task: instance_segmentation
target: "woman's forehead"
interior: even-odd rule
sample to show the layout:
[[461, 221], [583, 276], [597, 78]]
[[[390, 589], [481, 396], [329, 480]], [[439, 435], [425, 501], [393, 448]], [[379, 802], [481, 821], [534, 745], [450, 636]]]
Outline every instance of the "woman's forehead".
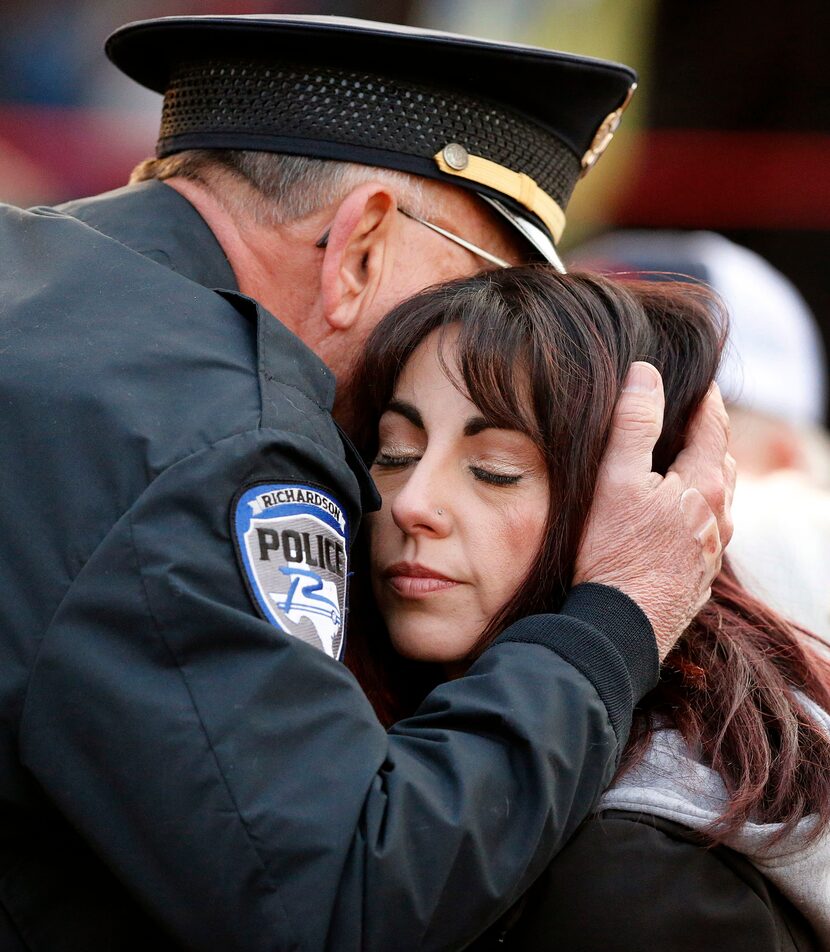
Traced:
[[418, 345], [405, 362], [395, 382], [394, 393], [417, 390], [425, 396], [437, 389], [444, 393], [448, 387], [457, 390], [469, 401], [469, 394], [460, 372], [458, 349], [459, 325], [450, 325], [432, 330]]
[[[475, 385], [472, 393], [461, 367], [462, 356], [459, 352], [460, 327], [456, 324], [436, 329], [426, 336], [404, 364], [386, 408], [412, 421], [413, 415], [451, 418], [464, 426], [467, 435], [473, 436], [486, 429], [528, 435], [535, 439], [539, 427], [533, 415], [528, 375], [515, 367], [502, 375], [498, 375], [498, 367], [486, 367], [486, 375], [475, 351], [463, 350], [467, 370]], [[492, 378], [485, 385], [484, 376]]]
[[432, 332], [416, 349], [407, 361], [398, 377], [391, 397], [392, 401], [404, 401], [417, 407], [432, 408], [436, 411], [465, 413], [481, 413], [471, 398], [460, 371], [455, 343], [458, 335], [455, 331], [454, 340], [442, 339], [437, 332]]

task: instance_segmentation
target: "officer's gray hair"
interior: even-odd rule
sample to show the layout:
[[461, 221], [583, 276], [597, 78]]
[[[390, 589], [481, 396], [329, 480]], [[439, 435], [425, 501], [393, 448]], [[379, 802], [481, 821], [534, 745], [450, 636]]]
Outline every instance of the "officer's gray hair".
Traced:
[[[197, 181], [211, 189], [216, 198], [236, 213], [252, 216], [258, 223], [277, 225], [301, 219], [344, 198], [352, 189], [367, 181], [380, 180], [395, 187], [398, 197], [405, 202], [408, 211], [425, 217], [423, 180], [414, 175], [360, 164], [256, 151], [195, 149], [183, 151], [161, 159], [150, 158], [138, 165], [131, 175], [131, 183], [153, 179], [162, 180], [176, 176]], [[229, 175], [246, 183], [251, 188], [233, 189], [227, 188]]]

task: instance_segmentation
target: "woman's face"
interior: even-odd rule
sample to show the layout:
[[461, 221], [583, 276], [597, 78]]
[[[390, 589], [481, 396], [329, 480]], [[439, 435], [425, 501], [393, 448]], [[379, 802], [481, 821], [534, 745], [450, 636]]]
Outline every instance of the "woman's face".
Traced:
[[[548, 510], [549, 486], [542, 455], [530, 438], [520, 431], [489, 427], [476, 406], [447, 377], [438, 361], [438, 332], [434, 332], [420, 345], [402, 371], [392, 399], [379, 424], [379, 451], [372, 472], [383, 498], [383, 509], [370, 517], [371, 563], [374, 595], [396, 650], [407, 657], [450, 664], [466, 657], [491, 619], [518, 589], [540, 547]], [[452, 356], [457, 333], [450, 329], [444, 336], [444, 354], [451, 372], [456, 372]]]

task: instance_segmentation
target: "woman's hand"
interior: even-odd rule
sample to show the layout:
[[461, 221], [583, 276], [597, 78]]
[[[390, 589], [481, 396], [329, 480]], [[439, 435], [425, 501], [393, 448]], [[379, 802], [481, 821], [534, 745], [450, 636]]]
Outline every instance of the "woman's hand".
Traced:
[[664, 478], [652, 470], [652, 452], [662, 429], [664, 398], [660, 373], [650, 364], [638, 361], [631, 366], [614, 415], [611, 434], [600, 471], [595, 498], [576, 560], [574, 583], [593, 582], [614, 586], [635, 600], [649, 618], [655, 633], [659, 655], [663, 659], [710, 595], [712, 582], [720, 570], [723, 549], [733, 532], [730, 512], [735, 480], [735, 462], [728, 452], [728, 419], [717, 385], [713, 385], [698, 411], [687, 443]]

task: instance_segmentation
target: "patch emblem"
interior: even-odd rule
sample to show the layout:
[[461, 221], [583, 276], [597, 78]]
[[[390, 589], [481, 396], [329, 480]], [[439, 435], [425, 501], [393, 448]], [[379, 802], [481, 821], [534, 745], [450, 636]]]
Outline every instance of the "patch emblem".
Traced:
[[270, 483], [249, 487], [238, 496], [233, 511], [233, 527], [237, 551], [251, 596], [264, 617], [281, 631], [313, 645], [335, 659], [343, 656], [348, 534], [346, 519], [339, 504], [329, 495], [314, 486]]

